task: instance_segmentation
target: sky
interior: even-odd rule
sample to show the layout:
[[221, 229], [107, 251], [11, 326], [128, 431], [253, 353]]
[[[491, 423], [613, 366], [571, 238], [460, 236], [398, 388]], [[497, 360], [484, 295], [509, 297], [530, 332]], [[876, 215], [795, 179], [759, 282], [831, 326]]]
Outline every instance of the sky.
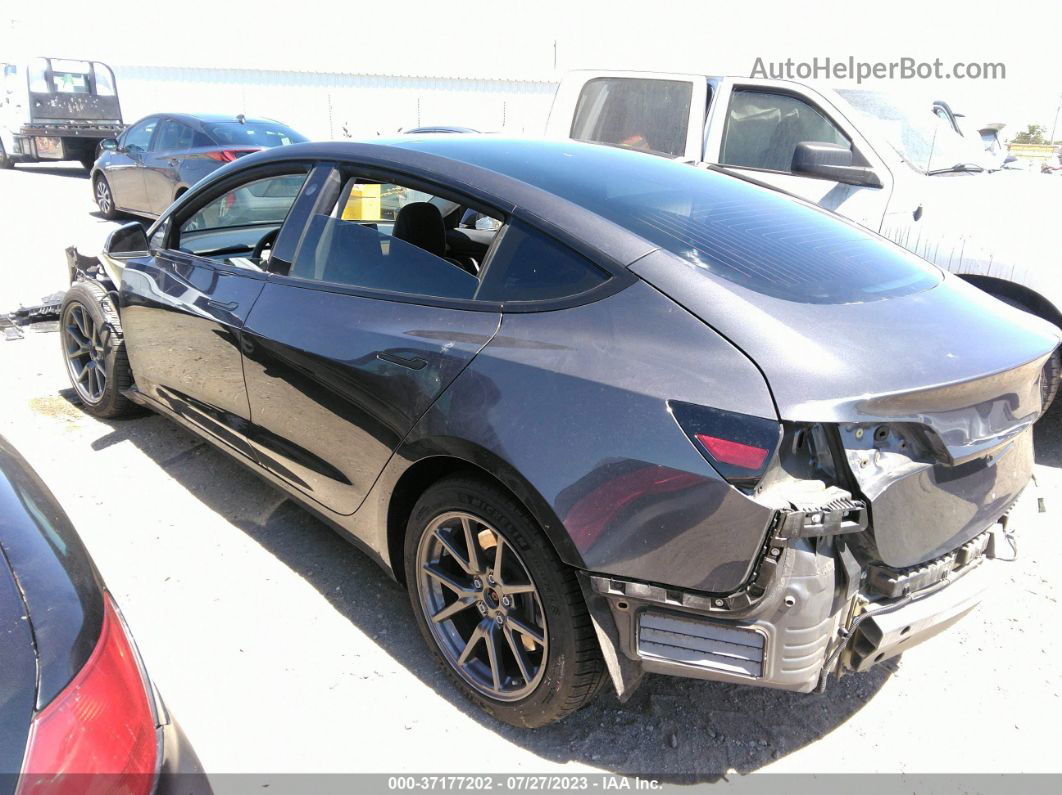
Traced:
[[767, 62], [832, 58], [890, 62], [908, 57], [923, 61], [1003, 63], [1005, 80], [875, 81], [865, 84], [942, 98], [973, 121], [1007, 122], [1006, 138], [1033, 122], [1051, 130], [1062, 95], [1062, 48], [1059, 41], [1059, 0], [1024, 0], [1019, 4], [965, 0], [960, 2], [828, 0], [804, 3], [761, 0], [746, 3], [675, 0], [583, 0], [537, 0], [531, 3], [446, 3], [405, 0], [400, 4], [311, 0], [287, 3], [186, 0], [158, 12], [145, 5], [133, 15], [96, 3], [49, 0], [46, 13], [33, 14], [34, 4], [8, 2], [0, 13], [0, 61], [13, 53], [58, 55], [96, 59], [119, 65], [270, 69], [446, 77], [511, 78], [558, 81], [567, 69], [600, 67], [719, 74], [749, 75], [758, 57]]

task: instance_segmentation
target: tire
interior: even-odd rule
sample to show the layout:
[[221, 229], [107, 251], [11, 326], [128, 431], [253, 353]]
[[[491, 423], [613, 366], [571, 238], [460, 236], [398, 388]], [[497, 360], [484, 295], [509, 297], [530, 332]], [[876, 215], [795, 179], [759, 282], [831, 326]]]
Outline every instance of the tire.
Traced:
[[1041, 392], [1043, 409], [1045, 413], [1057, 397], [1062, 379], [1062, 347], [1055, 350], [1044, 366], [1041, 384]]
[[[436, 483], [419, 498], [407, 523], [405, 544], [405, 575], [410, 599], [421, 634], [450, 678], [468, 699], [498, 720], [522, 728], [536, 728], [560, 720], [590, 702], [605, 680], [605, 670], [598, 643], [574, 572], [559, 559], [537, 524], [508, 492], [488, 481], [471, 476], [455, 476]], [[451, 585], [425, 571], [429, 567], [449, 578]], [[494, 572], [499, 546], [502, 551], [502, 568]], [[476, 547], [475, 562], [469, 559], [468, 540]], [[436, 622], [430, 618], [444, 609], [448, 617]], [[467, 657], [462, 664], [459, 648]]]
[[[1057, 396], [1062, 380], [1062, 348], [1056, 348], [1045, 364], [1042, 372], [1041, 389], [1042, 413], [1046, 413]], [[1015, 308], [1037, 316], [1035, 312], [1031, 312], [1028, 307], [1011, 297], [997, 293], [990, 293], [997, 299]]]
[[79, 161], [85, 170], [91, 172], [95, 162], [95, 158], [91, 155], [80, 158]]
[[118, 212], [116, 208], [115, 201], [106, 176], [100, 173], [93, 180], [93, 195], [100, 213], [106, 220], [114, 220], [118, 218]]
[[0, 169], [14, 169], [14, 162], [7, 154], [2, 142], [0, 142]]
[[133, 375], [128, 360], [119, 320], [111, 298], [102, 286], [95, 282], [82, 280], [74, 283], [68, 290], [61, 305], [60, 318], [60, 337], [61, 349], [72, 386], [86, 412], [98, 418], [111, 419], [140, 413], [139, 407], [122, 394], [133, 384]]

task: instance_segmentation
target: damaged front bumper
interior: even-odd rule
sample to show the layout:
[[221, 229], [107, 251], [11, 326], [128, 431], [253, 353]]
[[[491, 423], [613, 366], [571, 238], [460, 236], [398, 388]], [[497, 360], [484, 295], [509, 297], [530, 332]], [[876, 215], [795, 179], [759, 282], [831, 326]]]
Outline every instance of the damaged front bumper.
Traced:
[[828, 675], [864, 671], [911, 648], [955, 623], [978, 605], [994, 581], [1001, 559], [1013, 559], [1014, 542], [1007, 515], [947, 556], [904, 570], [859, 564], [844, 535], [782, 537], [781, 528], [769, 539], [753, 591], [727, 596], [696, 593], [584, 572], [580, 580], [610, 673], [622, 701], [629, 697], [646, 672], [809, 692], [824, 688]]

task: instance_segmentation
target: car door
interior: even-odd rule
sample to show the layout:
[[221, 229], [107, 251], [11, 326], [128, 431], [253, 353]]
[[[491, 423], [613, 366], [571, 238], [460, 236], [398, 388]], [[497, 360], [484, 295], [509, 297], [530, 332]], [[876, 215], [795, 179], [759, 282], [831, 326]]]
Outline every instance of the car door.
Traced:
[[[307, 220], [290, 263], [277, 256], [269, 263], [272, 272], [244, 327], [244, 367], [253, 424], [252, 440], [264, 465], [315, 502], [341, 515], [353, 514], [405, 434], [498, 330], [500, 305], [472, 301], [479, 282], [472, 270], [412, 243], [391, 234], [416, 214], [434, 215], [425, 204], [460, 213], [460, 206], [392, 183], [369, 180], [360, 183], [348, 171], [330, 171]], [[435, 232], [443, 236], [441, 219]]]
[[[707, 161], [789, 192], [874, 230], [880, 229], [892, 189], [891, 173], [859, 132], [822, 96], [791, 83], [778, 83], [767, 81], [746, 82], [736, 78], [724, 80], [717, 93], [708, 122], [705, 148]], [[830, 179], [795, 173], [791, 167], [796, 146], [800, 142], [815, 142], [839, 145], [853, 150], [853, 163], [871, 166], [882, 183], [881, 187], [850, 185]]]
[[149, 151], [143, 155], [143, 169], [146, 209], [153, 214], [160, 216], [173, 200], [180, 178], [178, 170], [182, 153], [191, 148], [194, 134], [191, 128], [175, 119], [165, 118], [160, 122], [159, 131]]
[[136, 212], [150, 212], [146, 198], [143, 169], [143, 157], [150, 148], [159, 121], [159, 117], [149, 117], [142, 120], [121, 135], [118, 140], [118, 146], [110, 155], [104, 174], [109, 182], [116, 207]]
[[[250, 415], [241, 362], [241, 330], [267, 279], [260, 259], [251, 257], [259, 243], [278, 233], [306, 177], [307, 167], [300, 166], [281, 174], [254, 172], [237, 176], [238, 184], [225, 184], [170, 218], [155, 233], [147, 256], [130, 260], [124, 269], [120, 296], [127, 351], [139, 391], [163, 409], [176, 414], [249, 458], [256, 458], [246, 439]], [[284, 205], [271, 196], [269, 207], [261, 209], [256, 195], [281, 185], [290, 197]]]

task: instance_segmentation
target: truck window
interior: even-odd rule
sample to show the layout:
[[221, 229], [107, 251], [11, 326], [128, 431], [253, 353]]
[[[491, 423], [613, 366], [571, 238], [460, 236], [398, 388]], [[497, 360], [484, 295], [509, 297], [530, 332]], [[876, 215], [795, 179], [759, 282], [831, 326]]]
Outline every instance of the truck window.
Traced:
[[802, 142], [822, 142], [850, 146], [848, 139], [820, 112], [809, 104], [792, 96], [761, 91], [735, 90], [732, 94], [724, 132], [720, 164], [785, 172], [790, 172], [796, 145]]
[[95, 94], [98, 96], [117, 96], [113, 71], [106, 65], [99, 62], [93, 62], [93, 69], [95, 81]]
[[685, 155], [693, 85], [687, 81], [608, 77], [591, 79], [583, 87], [577, 102], [570, 136], [578, 140], [619, 146], [672, 156]]

